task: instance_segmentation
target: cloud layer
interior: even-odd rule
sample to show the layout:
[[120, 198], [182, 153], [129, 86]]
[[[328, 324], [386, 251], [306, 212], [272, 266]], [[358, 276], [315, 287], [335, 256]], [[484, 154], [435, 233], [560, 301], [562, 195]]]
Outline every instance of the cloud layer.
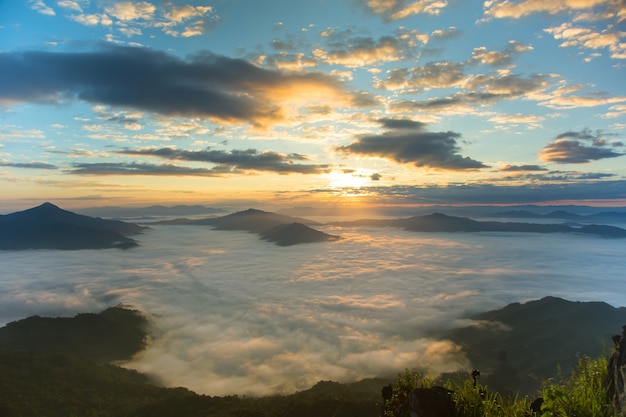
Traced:
[[33, 315], [69, 315], [90, 311], [96, 312], [122, 301], [152, 315], [154, 338], [147, 351], [125, 366], [154, 374], [169, 386], [184, 386], [209, 395], [244, 394], [267, 394], [308, 388], [320, 380], [352, 381], [378, 375], [394, 376], [406, 368], [425, 368], [433, 372], [469, 368], [458, 346], [429, 337], [433, 330], [459, 325], [464, 314], [498, 308], [506, 304], [551, 295], [574, 300], [604, 300], [616, 306], [623, 305], [623, 255], [626, 242], [577, 236], [438, 234], [422, 234], [393, 229], [326, 229], [345, 238], [331, 244], [302, 245], [286, 248], [270, 245], [247, 233], [218, 231], [203, 227], [166, 226], [153, 228], [141, 236], [141, 246], [133, 251], [92, 251], [88, 254], [68, 251], [2, 252], [3, 278], [0, 282], [0, 323]]

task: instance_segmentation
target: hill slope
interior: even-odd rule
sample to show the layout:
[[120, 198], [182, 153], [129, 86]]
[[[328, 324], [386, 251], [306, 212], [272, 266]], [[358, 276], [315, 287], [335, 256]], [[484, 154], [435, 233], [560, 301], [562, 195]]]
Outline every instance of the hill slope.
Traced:
[[0, 250], [45, 249], [63, 249], [67, 250], [84, 249], [127, 248], [138, 245], [136, 241], [124, 235], [140, 233], [144, 228], [135, 224], [112, 220], [107, 220], [76, 214], [62, 209], [51, 203], [45, 203], [39, 206], [23, 211], [0, 216]]
[[626, 230], [618, 227], [603, 225], [589, 225], [578, 228], [563, 224], [545, 224], [487, 221], [478, 221], [465, 217], [450, 216], [440, 213], [401, 219], [383, 220], [366, 219], [348, 222], [334, 223], [340, 225], [394, 227], [400, 227], [410, 231], [423, 232], [506, 232], [529, 233], [567, 233], [590, 234], [608, 237], [626, 238]]
[[290, 224], [282, 224], [277, 226], [262, 233], [261, 234], [262, 239], [275, 243], [281, 246], [288, 246], [303, 243], [309, 243], [329, 241], [336, 241], [340, 239], [340, 236], [331, 235], [311, 228], [301, 223], [294, 222]]
[[159, 222], [154, 224], [173, 225], [193, 225], [212, 226], [217, 230], [242, 230], [261, 235], [262, 239], [284, 247], [302, 243], [311, 243], [337, 240], [341, 237], [327, 234], [309, 227], [318, 223], [310, 220], [253, 209], [249, 209], [220, 217], [200, 219], [178, 219]]
[[493, 374], [491, 380], [487, 379], [488, 384], [502, 391], [509, 389], [521, 389], [524, 393], [537, 387], [538, 381], [555, 376], [559, 368], [564, 375], [570, 374], [580, 355], [587, 355], [593, 357], [608, 353], [613, 345], [611, 336], [620, 330], [626, 322], [626, 307], [616, 308], [602, 302], [573, 302], [554, 297], [546, 297], [539, 300], [531, 301], [523, 304], [513, 303], [501, 309], [483, 313], [471, 317], [475, 324], [448, 332], [445, 337], [462, 346], [473, 365], [485, 374]]

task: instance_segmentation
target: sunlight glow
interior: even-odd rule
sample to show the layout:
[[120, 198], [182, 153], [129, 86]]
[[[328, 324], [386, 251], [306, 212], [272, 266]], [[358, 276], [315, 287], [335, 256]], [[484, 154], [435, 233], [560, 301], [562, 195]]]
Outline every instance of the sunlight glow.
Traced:
[[330, 188], [358, 188], [369, 185], [370, 181], [370, 177], [364, 173], [356, 172], [349, 173], [337, 172], [333, 171], [327, 175]]

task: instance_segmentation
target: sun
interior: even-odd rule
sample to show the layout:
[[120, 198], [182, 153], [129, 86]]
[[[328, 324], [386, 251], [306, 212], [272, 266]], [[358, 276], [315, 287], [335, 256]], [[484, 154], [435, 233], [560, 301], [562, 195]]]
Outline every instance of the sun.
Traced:
[[370, 180], [369, 176], [362, 173], [354, 172], [350, 173], [338, 172], [334, 171], [328, 174], [329, 185], [331, 188], [335, 188], [339, 189], [344, 188], [360, 188], [369, 184]]

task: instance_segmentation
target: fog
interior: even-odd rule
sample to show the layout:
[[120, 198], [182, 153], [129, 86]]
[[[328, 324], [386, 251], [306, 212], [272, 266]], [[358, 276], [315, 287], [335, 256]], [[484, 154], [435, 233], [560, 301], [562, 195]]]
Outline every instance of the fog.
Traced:
[[549, 295], [583, 301], [605, 301], [614, 306], [625, 306], [626, 241], [574, 235], [505, 234], [501, 233], [463, 234], [433, 234], [409, 232], [390, 228], [352, 228], [322, 227], [317, 229], [344, 237], [339, 242], [278, 247], [246, 232], [218, 231], [199, 226], [157, 226], [138, 236], [141, 246], [132, 250], [0, 252], [0, 324], [37, 314], [51, 316], [71, 316], [80, 312], [97, 312], [122, 302], [146, 313], [153, 322], [152, 339], [147, 349], [124, 366], [152, 374], [169, 386], [185, 386], [197, 392], [212, 395], [240, 394], [261, 395], [307, 389], [321, 379], [347, 382], [375, 376], [393, 376], [407, 368], [427, 368], [433, 373], [470, 367], [460, 347], [432, 337], [432, 330], [466, 325], [465, 314], [499, 308], [511, 302], [521, 302]]

